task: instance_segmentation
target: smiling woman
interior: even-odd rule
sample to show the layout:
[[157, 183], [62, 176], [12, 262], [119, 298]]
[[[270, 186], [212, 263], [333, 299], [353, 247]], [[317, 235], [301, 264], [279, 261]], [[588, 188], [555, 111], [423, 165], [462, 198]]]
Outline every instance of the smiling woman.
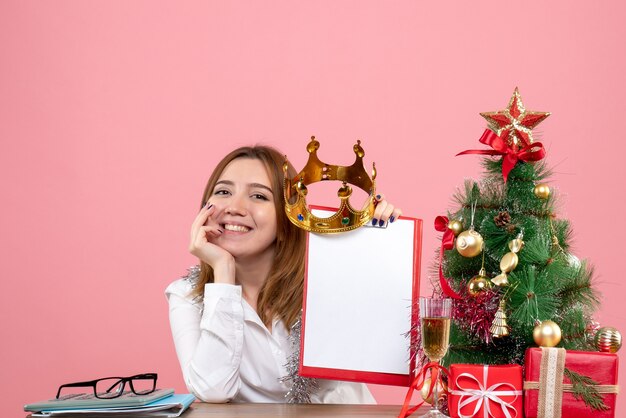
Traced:
[[[285, 214], [283, 191], [283, 155], [271, 146], [241, 147], [226, 156], [217, 166], [210, 178], [204, 191], [201, 208], [192, 225], [189, 251], [199, 259], [199, 268], [191, 269], [188, 276], [172, 283], [166, 290], [170, 308], [170, 323], [178, 357], [187, 388], [199, 398], [208, 402], [285, 402], [290, 383], [280, 379], [288, 374], [285, 366], [293, 348], [288, 340], [290, 328], [298, 319], [302, 306], [306, 233], [292, 224]], [[373, 403], [374, 399], [364, 384], [326, 380], [318, 382], [317, 388], [310, 401], [318, 403]], [[391, 216], [398, 217], [401, 212], [383, 200], [374, 215], [386, 222]], [[297, 173], [290, 165], [287, 174], [292, 177]]]
[[[215, 283], [235, 284], [234, 258], [238, 260], [239, 271], [237, 275], [241, 281], [249, 274], [240, 270], [245, 265], [252, 269], [253, 277], [265, 277], [269, 273], [276, 249], [277, 213], [281, 212], [276, 207], [269, 177], [266, 168], [260, 160], [249, 158], [236, 158], [225, 167], [211, 193], [205, 194], [206, 203], [198, 215], [192, 231], [192, 242], [189, 250], [199, 258], [208, 262], [214, 270], [224, 273], [213, 277]], [[246, 299], [251, 306], [256, 307], [256, 294], [246, 294]], [[208, 245], [208, 236], [212, 237], [211, 245]]]
[[[267, 324], [273, 315], [280, 315], [289, 327], [295, 322], [301, 307], [297, 302], [301, 300], [304, 272], [305, 232], [293, 226], [284, 213], [282, 188], [283, 180], [282, 165], [285, 157], [278, 151], [270, 147], [259, 146], [239, 148], [227, 155], [216, 167], [205, 188], [202, 199], [203, 206], [192, 226], [190, 252], [201, 260], [200, 286], [196, 288], [196, 295], [203, 294], [202, 284], [211, 283], [240, 284], [243, 289], [244, 299], [257, 310], [261, 321]], [[232, 233], [237, 226], [251, 229], [250, 233]]]

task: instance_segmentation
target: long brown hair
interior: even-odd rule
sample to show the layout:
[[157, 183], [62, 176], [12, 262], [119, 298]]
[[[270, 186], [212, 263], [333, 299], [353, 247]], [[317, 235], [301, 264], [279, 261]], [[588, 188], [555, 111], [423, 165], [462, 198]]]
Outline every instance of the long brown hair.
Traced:
[[[302, 306], [304, 271], [304, 263], [306, 243], [306, 232], [292, 224], [286, 216], [284, 208], [283, 179], [283, 164], [285, 160], [284, 156], [276, 149], [268, 146], [257, 145], [238, 148], [227, 155], [218, 163], [207, 183], [202, 198], [201, 206], [205, 204], [211, 195], [216, 184], [227, 165], [235, 159], [244, 158], [257, 159], [263, 163], [270, 178], [277, 218], [277, 232], [273, 265], [258, 295], [257, 308], [260, 319], [268, 326], [276, 315], [282, 319], [288, 329], [292, 326], [299, 316]], [[214, 279], [212, 267], [201, 261], [199, 281], [192, 296], [203, 295], [205, 283], [213, 283]], [[297, 174], [293, 167], [289, 165], [287, 175], [292, 178]]]

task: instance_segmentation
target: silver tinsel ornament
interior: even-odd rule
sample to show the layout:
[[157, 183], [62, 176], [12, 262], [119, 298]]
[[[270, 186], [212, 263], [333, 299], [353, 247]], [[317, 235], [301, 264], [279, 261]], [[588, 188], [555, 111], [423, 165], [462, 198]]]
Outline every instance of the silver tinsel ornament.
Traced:
[[291, 346], [291, 353], [288, 358], [285, 367], [288, 374], [279, 380], [284, 383], [291, 382], [291, 387], [285, 396], [287, 403], [311, 403], [311, 394], [318, 390], [319, 386], [317, 380], [313, 378], [308, 378], [300, 376], [298, 372], [300, 361], [301, 322], [300, 317], [291, 328], [290, 334], [288, 338]]
[[[198, 287], [200, 279], [200, 273], [201, 269], [199, 265], [195, 265], [187, 269], [187, 274], [182, 278], [189, 283], [192, 289], [196, 289]], [[193, 298], [193, 303], [201, 307], [201, 310], [203, 310], [203, 295], [201, 294]]]

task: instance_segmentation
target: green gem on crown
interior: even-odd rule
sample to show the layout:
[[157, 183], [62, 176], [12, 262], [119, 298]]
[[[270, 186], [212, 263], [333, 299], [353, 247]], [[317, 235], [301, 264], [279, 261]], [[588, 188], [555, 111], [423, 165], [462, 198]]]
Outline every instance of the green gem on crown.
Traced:
[[343, 223], [341, 224], [347, 225], [349, 222], [349, 218], [347, 217], [343, 217], [341, 221]]

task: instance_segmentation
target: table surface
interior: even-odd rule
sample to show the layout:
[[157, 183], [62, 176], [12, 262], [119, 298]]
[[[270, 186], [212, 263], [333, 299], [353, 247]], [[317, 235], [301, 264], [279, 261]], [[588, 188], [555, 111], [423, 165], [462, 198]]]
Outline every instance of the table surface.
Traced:
[[[186, 418], [235, 418], [239, 417], [270, 418], [283, 417], [287, 418], [296, 417], [315, 418], [313, 417], [325, 418], [329, 417], [350, 418], [354, 417], [387, 418], [397, 417], [403, 407], [399, 405], [374, 405], [324, 404], [261, 404], [249, 403], [233, 404], [229, 403], [223, 404], [214, 404], [195, 402], [189, 408], [181, 417]], [[411, 417], [418, 417], [429, 410], [430, 405], [423, 405]], [[133, 417], [132, 413], [127, 415], [119, 415], [119, 417]], [[86, 413], [83, 418], [90, 418]], [[30, 414], [25, 418], [31, 418]]]
[[[346, 418], [353, 417], [397, 417], [401, 409], [401, 405], [365, 405], [327, 404], [254, 404], [250, 403], [234, 404], [212, 404], [195, 402], [181, 418], [197, 418], [256, 417], [263, 418], [286, 417], [325, 417], [342, 417]], [[429, 406], [425, 405], [412, 415], [417, 417], [429, 410]]]

